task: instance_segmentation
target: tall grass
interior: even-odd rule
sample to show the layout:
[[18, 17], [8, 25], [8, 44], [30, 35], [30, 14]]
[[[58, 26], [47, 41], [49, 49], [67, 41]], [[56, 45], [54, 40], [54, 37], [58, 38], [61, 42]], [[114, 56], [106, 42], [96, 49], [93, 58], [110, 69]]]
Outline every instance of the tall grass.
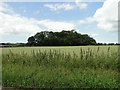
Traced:
[[38, 87], [42, 88], [46, 87], [47, 88], [75, 88], [73, 87], [80, 88], [78, 87], [85, 88], [99, 88], [97, 87], [104, 88], [118, 88], [119, 86], [119, 82], [118, 78], [119, 78], [118, 66], [120, 66], [118, 62], [118, 52], [110, 52], [111, 48], [109, 47], [108, 46], [107, 53], [108, 54], [104, 54], [104, 52], [100, 54], [98, 54], [101, 48], [99, 47], [95, 50], [93, 50], [89, 48], [85, 50], [81, 48], [79, 50], [79, 55], [74, 52], [70, 53], [63, 52], [59, 50], [54, 50], [50, 49], [49, 51], [42, 51], [40, 50], [36, 51], [32, 50], [30, 55], [24, 51], [20, 53], [13, 53], [11, 49], [8, 54], [3, 54], [2, 57], [2, 69], [3, 67], [2, 74], [3, 79], [2, 77], [2, 82], [3, 86], [14, 87], [34, 88]]

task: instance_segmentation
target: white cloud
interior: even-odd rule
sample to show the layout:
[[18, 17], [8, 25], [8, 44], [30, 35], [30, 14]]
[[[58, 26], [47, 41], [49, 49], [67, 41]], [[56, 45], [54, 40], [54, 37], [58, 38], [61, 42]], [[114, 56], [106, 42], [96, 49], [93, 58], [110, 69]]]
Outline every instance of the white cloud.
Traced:
[[97, 26], [102, 29], [109, 31], [117, 31], [118, 29], [118, 3], [120, 0], [106, 0], [101, 8], [98, 9], [94, 15], [93, 18], [95, 18], [95, 19], [98, 23], [98, 25]]
[[87, 8], [87, 4], [85, 3], [77, 2], [76, 0], [76, 5], [72, 4], [63, 4], [65, 3], [61, 4], [44, 4], [44, 7], [48, 7], [49, 8], [52, 10], [56, 11], [62, 9], [67, 10], [71, 10], [76, 8], [76, 6], [80, 8], [81, 9], [83, 9]]
[[90, 36], [94, 37], [100, 35], [96, 33], [91, 33]]
[[67, 10], [71, 10], [75, 8], [75, 6], [70, 4], [44, 4], [44, 8], [45, 7], [51, 8], [50, 9], [55, 11], [58, 10], [62, 9]]
[[85, 3], [81, 3], [81, 0], [76, 0], [76, 4], [80, 9], [84, 9], [87, 8], [87, 4]]
[[[39, 32], [45, 30], [52, 30], [56, 31], [64, 29], [66, 30], [71, 29], [72, 29], [76, 26], [72, 23], [68, 22], [63, 22], [48, 20], [37, 20], [33, 18], [29, 18], [18, 15], [20, 14], [11, 13], [7, 14], [3, 12], [6, 11], [6, 8], [2, 6], [0, 6], [0, 8], [2, 8], [0, 12], [0, 35], [8, 34], [21, 35], [29, 35], [33, 34], [32, 35], [36, 33], [37, 32]], [[11, 10], [12, 9], [8, 9], [7, 7], [7, 12]], [[44, 29], [43, 27], [44, 25]]]
[[103, 5], [102, 7], [97, 10], [96, 11], [94, 15], [92, 16], [94, 17], [89, 17], [83, 20], [80, 20], [79, 24], [86, 24], [87, 23], [88, 24], [94, 22], [92, 21], [97, 21], [98, 24], [97, 25], [99, 28], [104, 30], [111, 31], [118, 31], [118, 3], [120, 0], [106, 0]]
[[80, 19], [79, 24], [88, 24], [93, 22], [94, 21], [96, 20], [92, 17], [88, 17], [83, 20], [81, 20]]
[[43, 25], [43, 26], [48, 28], [48, 30], [58, 31], [61, 30], [69, 30], [74, 29], [75, 25], [73, 23], [63, 22], [54, 21], [48, 20], [42, 20], [37, 22], [39, 23], [37, 24]]
[[81, 20], [80, 19], [79, 24], [84, 24], [85, 22], [85, 20]]
[[29, 34], [33, 34], [31, 33], [35, 32], [43, 30], [37, 25], [36, 20], [35, 20], [31, 18], [22, 17], [18, 15], [11, 15], [5, 14], [0, 12], [0, 34], [16, 34], [14, 35], [18, 34], [20, 35], [23, 34], [21, 35]]
[[76, 30], [77, 32], [83, 34], [87, 34], [91, 37], [95, 37], [100, 35], [96, 33], [91, 33], [81, 32], [78, 30]]
[[13, 12], [12, 8], [7, 5], [7, 4], [0, 2], [0, 12], [2, 12], [13, 13]]

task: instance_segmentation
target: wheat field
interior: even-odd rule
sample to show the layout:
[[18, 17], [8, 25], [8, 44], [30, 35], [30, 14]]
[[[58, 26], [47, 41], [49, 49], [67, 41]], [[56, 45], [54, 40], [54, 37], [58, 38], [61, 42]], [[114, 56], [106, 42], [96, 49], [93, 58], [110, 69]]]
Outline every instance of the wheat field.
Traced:
[[118, 57], [118, 46], [65, 46], [63, 47], [28, 47], [6, 48], [2, 48], [2, 85], [5, 87], [13, 87], [34, 88], [118, 88], [120, 84], [118, 79], [120, 74], [118, 70], [120, 65], [119, 66]]

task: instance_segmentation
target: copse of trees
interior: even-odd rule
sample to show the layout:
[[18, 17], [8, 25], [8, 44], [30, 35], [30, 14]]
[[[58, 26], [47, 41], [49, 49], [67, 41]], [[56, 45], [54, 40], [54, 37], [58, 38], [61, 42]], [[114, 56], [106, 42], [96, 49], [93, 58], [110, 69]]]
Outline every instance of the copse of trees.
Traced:
[[35, 34], [35, 35], [28, 38], [28, 42], [26, 43], [0, 43], [0, 48], [3, 47], [18, 47], [33, 46], [73, 46], [88, 45], [120, 45], [119, 41], [118, 43], [96, 43], [95, 39], [94, 39], [86, 34], [81, 35], [83, 34], [78, 33], [74, 30], [68, 31], [62, 30], [64, 31], [59, 32], [45, 31], [39, 32]]
[[30, 46], [71, 46], [86, 45], [95, 45], [97, 44], [95, 40], [96, 39], [94, 39], [86, 34], [83, 34], [83, 35], [79, 33], [78, 33], [74, 30], [68, 31], [62, 30], [64, 31], [59, 32], [45, 31], [39, 32], [35, 34], [35, 35], [28, 38], [28, 42], [27, 45]]

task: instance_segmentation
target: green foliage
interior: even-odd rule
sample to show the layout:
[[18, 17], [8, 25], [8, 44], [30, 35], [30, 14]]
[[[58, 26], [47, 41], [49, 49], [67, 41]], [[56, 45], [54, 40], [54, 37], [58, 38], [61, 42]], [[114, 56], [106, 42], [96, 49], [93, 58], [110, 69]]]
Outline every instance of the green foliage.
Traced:
[[106, 48], [106, 52], [100, 54], [99, 52], [101, 52], [101, 48], [99, 47], [94, 50], [94, 49], [87, 48], [86, 50], [82, 48], [79, 49], [77, 48], [79, 54], [76, 54], [76, 52], [63, 52], [60, 50], [51, 49], [47, 50], [41, 51], [41, 49], [33, 50], [29, 53], [24, 52], [18, 53], [13, 52], [13, 49], [8, 52], [10, 53], [3, 53], [2, 56], [2, 82], [3, 86], [10, 87], [15, 87], [34, 88], [118, 88], [120, 84], [118, 78], [119, 77], [118, 66], [120, 66], [118, 62], [118, 54], [117, 49], [115, 52], [111, 51], [111, 47]]
[[60, 32], [54, 32], [50, 31], [52, 32], [44, 31], [40, 32], [36, 34], [35, 35], [28, 38], [28, 42], [27, 45], [42, 46], [74, 46], [78, 45], [76, 46], [81, 45], [95, 45], [96, 43], [96, 41], [92, 38], [87, 35], [88, 34], [82, 35], [81, 34], [76, 32], [75, 30], [67, 31], [64, 30]]

